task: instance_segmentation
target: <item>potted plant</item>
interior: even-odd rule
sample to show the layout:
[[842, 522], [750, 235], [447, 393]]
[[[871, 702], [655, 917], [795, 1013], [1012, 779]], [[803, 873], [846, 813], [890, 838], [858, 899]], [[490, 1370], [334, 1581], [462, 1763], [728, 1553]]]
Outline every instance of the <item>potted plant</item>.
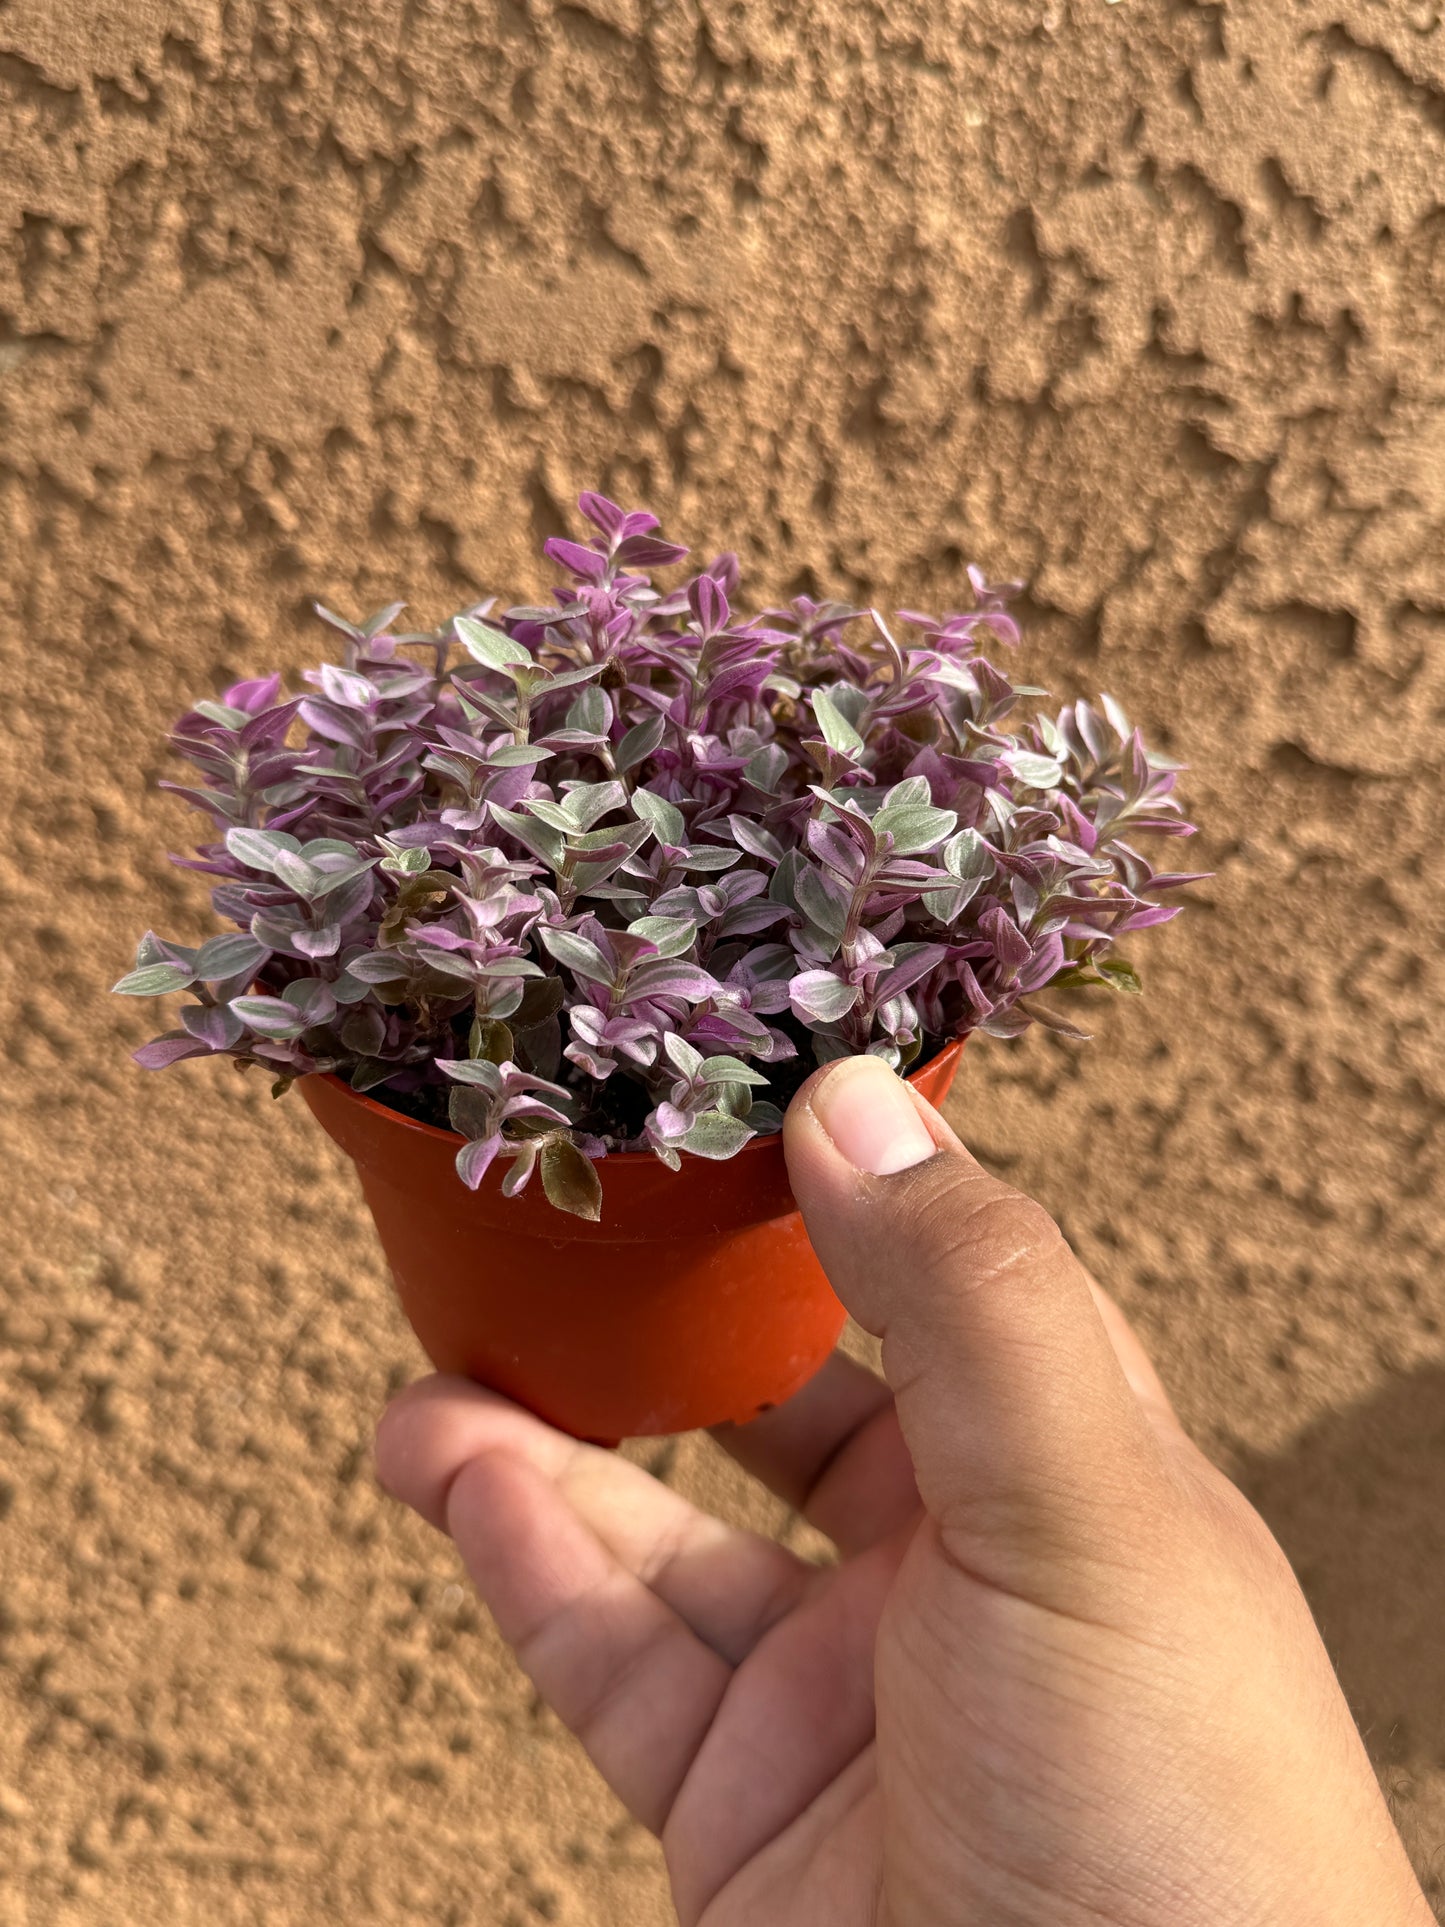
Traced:
[[970, 1032], [1013, 1038], [1035, 1021], [1082, 1036], [1040, 993], [1089, 984], [1138, 989], [1117, 940], [1176, 914], [1164, 900], [1190, 878], [1156, 870], [1134, 839], [1190, 834], [1172, 794], [1177, 764], [1148, 750], [1111, 698], [1018, 723], [1019, 702], [1045, 693], [1013, 682], [984, 651], [1018, 641], [1007, 595], [971, 570], [974, 610], [896, 619], [804, 597], [751, 618], [737, 613], [738, 560], [726, 553], [671, 589], [653, 581], [688, 553], [658, 536], [656, 518], [584, 494], [590, 541], [545, 544], [569, 582], [544, 606], [475, 605], [432, 634], [398, 633], [399, 603], [358, 625], [318, 609], [343, 639], [341, 658], [304, 673], [305, 692], [287, 695], [278, 675], [237, 684], [180, 719], [172, 743], [198, 774], [179, 790], [215, 827], [184, 865], [214, 879], [213, 907], [233, 929], [191, 949], [148, 934], [118, 992], [190, 994], [179, 1025], [135, 1053], [147, 1069], [219, 1053], [293, 1084], [356, 1165], [407, 1315], [436, 1365], [488, 1381], [576, 1435], [609, 1440], [746, 1418], [795, 1391], [832, 1349], [843, 1320], [792, 1205], [778, 1133], [786, 1100], [815, 1066], [845, 1053], [875, 1052], [939, 1100]]

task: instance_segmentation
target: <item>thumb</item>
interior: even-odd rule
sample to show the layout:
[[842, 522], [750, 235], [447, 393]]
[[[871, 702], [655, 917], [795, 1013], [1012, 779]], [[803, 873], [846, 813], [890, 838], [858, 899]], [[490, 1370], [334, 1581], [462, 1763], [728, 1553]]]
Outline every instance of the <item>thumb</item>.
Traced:
[[883, 1364], [924, 1503], [951, 1555], [982, 1579], [1065, 1610], [1087, 1610], [1094, 1578], [1132, 1552], [1150, 1490], [1162, 1497], [1168, 1477], [1164, 1451], [1118, 1361], [1085, 1272], [1042, 1206], [986, 1174], [937, 1113], [876, 1057], [839, 1059], [814, 1076], [794, 1098], [784, 1126], [790, 1180], [815, 1249], [840, 1299], [863, 1327], [883, 1340]]

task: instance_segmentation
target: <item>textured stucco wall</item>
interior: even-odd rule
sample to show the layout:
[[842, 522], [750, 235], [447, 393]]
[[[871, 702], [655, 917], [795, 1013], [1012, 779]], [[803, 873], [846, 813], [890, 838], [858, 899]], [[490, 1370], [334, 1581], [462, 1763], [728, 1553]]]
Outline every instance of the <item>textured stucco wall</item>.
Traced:
[[[165, 724], [199, 686], [315, 650], [307, 596], [358, 612], [404, 590], [429, 621], [486, 588], [535, 592], [534, 550], [581, 485], [648, 502], [680, 539], [740, 547], [760, 593], [817, 585], [925, 606], [956, 603], [966, 559], [1029, 577], [1030, 667], [1063, 696], [1102, 684], [1179, 754], [1218, 876], [1189, 917], [1140, 950], [1147, 1001], [1107, 1011], [1084, 1053], [1044, 1036], [969, 1052], [954, 1117], [997, 1168], [1041, 1195], [1140, 1322], [1195, 1433], [1257, 1494], [1299, 1564], [1423, 1868], [1445, 1867], [1445, 1288], [1440, 1269], [1439, 771], [1445, 672], [1445, 17], [1439, 0], [578, 0], [0, 0], [0, 904], [0, 1161], [7, 1227], [0, 1393], [0, 1922], [638, 1924], [666, 1918], [654, 1849], [600, 1792], [462, 1593], [449, 1550], [378, 1500], [368, 1466], [369, 1426], [387, 1388], [417, 1370], [344, 1166], [300, 1111], [217, 1068], [146, 1080], [125, 1061], [148, 1016], [103, 997], [142, 925], [199, 933], [202, 899], [162, 858], [185, 819], [152, 792]], [[657, 1459], [684, 1488], [788, 1529], [696, 1440]]]

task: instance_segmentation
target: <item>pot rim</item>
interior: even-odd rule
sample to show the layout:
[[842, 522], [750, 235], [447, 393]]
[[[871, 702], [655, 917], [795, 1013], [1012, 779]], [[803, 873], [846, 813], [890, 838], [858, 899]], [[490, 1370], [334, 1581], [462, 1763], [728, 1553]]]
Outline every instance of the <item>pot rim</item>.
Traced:
[[[466, 1141], [460, 1133], [426, 1123], [356, 1090], [333, 1072], [315, 1072], [307, 1075], [335, 1088], [340, 1095], [389, 1121], [411, 1131], [458, 1147]], [[950, 1054], [961, 1052], [966, 1038], [950, 1039], [928, 1058], [915, 1064], [906, 1076], [909, 1082]], [[654, 1165], [659, 1161], [651, 1151], [609, 1152], [604, 1162], [609, 1167]], [[780, 1133], [753, 1136], [728, 1162], [765, 1152], [780, 1140]]]

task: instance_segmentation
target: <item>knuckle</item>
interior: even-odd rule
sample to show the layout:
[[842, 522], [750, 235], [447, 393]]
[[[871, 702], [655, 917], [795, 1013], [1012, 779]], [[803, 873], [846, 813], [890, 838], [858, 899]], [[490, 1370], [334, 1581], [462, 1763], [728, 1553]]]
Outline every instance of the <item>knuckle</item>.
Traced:
[[934, 1263], [946, 1266], [968, 1281], [983, 1280], [1060, 1256], [1067, 1248], [1061, 1232], [1045, 1208], [1033, 1199], [985, 1175], [956, 1170], [943, 1173], [921, 1193], [915, 1207], [913, 1229], [917, 1243]]

